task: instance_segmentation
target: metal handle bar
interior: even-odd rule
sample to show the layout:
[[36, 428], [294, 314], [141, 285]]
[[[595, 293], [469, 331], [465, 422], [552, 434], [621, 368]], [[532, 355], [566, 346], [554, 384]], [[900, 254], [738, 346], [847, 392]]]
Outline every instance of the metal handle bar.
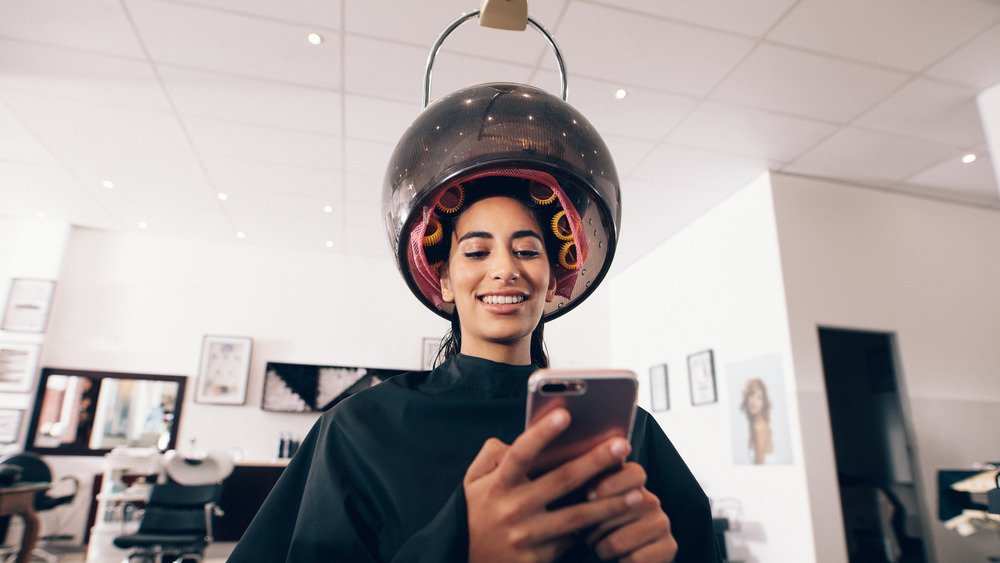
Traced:
[[[445, 38], [453, 32], [457, 27], [480, 14], [480, 10], [475, 10], [461, 16], [450, 24], [439, 36], [435, 42], [429, 55], [426, 65], [423, 88], [422, 109], [426, 108], [429, 102], [431, 83], [432, 66], [436, 56]], [[564, 101], [568, 101], [568, 89], [565, 65], [562, 55], [554, 39], [542, 26], [529, 16], [527, 22], [544, 36], [550, 45], [557, 60], [561, 83], [561, 96]]]

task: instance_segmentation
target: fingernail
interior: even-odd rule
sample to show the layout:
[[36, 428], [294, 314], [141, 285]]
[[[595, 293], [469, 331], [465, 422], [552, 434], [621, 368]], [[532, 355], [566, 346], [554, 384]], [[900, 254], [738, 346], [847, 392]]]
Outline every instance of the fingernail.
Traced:
[[634, 490], [627, 495], [625, 500], [628, 507], [634, 507], [638, 505], [642, 500], [642, 494], [639, 490]]
[[554, 413], [551, 419], [551, 422], [554, 427], [561, 427], [567, 422], [567, 417], [566, 413], [562, 411], [557, 411], [559, 412]]
[[627, 456], [628, 445], [625, 441], [617, 440], [611, 445], [611, 452], [617, 457], [623, 458], [626, 454]]

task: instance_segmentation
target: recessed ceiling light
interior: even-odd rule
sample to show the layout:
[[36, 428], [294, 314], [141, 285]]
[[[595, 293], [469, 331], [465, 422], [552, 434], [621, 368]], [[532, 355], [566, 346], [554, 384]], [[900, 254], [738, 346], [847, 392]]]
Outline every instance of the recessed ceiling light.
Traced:
[[225, 193], [219, 193], [218, 196], [219, 199], [224, 201], [228, 199], [228, 195]]
[[246, 237], [245, 233], [241, 231], [240, 231], [236, 233], [236, 235], [237, 237], [242, 239]]
[[334, 244], [332, 240], [327, 240], [325, 243], [325, 244], [328, 248], [332, 248]]
[[109, 180], [105, 180], [102, 182], [102, 186], [109, 189], [114, 188], [115, 183]]
[[977, 160], [977, 155], [973, 153], [969, 153], [969, 154], [964, 155], [962, 159], [962, 162], [968, 164], [973, 162]]
[[327, 213], [332, 213], [333, 209], [333, 207], [329, 205], [325, 205], [323, 208], [323, 211]]
[[142, 221], [141, 221], [136, 225], [141, 229], [146, 229], [148, 228], [148, 224], [146, 222]]
[[624, 89], [619, 89], [615, 91], [614, 96], [615, 98], [620, 100], [625, 98], [628, 94], [626, 90]]
[[36, 218], [40, 219], [44, 219], [46, 218], [46, 214], [44, 212], [40, 211], [36, 211], [34, 215], [35, 215]]
[[323, 41], [323, 37], [317, 33], [313, 32], [308, 34], [307, 37], [308, 42], [313, 45], [320, 45]]

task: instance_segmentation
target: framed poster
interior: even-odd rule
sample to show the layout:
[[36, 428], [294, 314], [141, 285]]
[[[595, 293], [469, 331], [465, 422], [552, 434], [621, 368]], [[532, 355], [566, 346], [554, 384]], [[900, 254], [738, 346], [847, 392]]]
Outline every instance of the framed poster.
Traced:
[[0, 444], [6, 445], [16, 443], [19, 438], [24, 411], [20, 409], [0, 409]]
[[252, 339], [248, 337], [216, 336], [206, 335], [204, 339], [195, 400], [200, 403], [232, 405], [244, 405], [246, 396], [252, 345]]
[[688, 363], [690, 390], [692, 405], [703, 405], [717, 402], [717, 394], [714, 365], [713, 352], [709, 349], [689, 355], [687, 359]]
[[651, 395], [651, 408], [653, 412], [664, 411], [669, 410], [669, 396], [668, 373], [667, 364], [659, 364], [649, 368], [649, 376]]
[[45, 331], [56, 281], [50, 280], [20, 279], [13, 279], [4, 311], [3, 319], [0, 329], [15, 332], [26, 332], [41, 333]]
[[34, 385], [41, 345], [37, 344], [19, 343], [6, 343], [0, 342], [0, 392], [30, 392]]
[[330, 366], [268, 362], [266, 366], [261, 408], [266, 411], [311, 413], [325, 411], [351, 395], [375, 385], [388, 378], [409, 370], [399, 370], [344, 366]]

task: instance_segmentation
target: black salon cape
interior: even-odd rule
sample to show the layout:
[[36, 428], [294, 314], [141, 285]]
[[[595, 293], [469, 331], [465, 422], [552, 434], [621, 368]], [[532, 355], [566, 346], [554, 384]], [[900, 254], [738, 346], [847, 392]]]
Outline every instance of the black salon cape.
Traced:
[[[346, 399], [322, 415], [305, 439], [228, 560], [235, 563], [338, 561], [450, 562], [468, 559], [467, 515], [462, 482], [467, 468], [489, 436], [510, 444], [524, 428], [527, 377], [536, 369], [531, 366], [513, 366], [459, 354], [432, 371], [401, 374]], [[679, 546], [676, 563], [721, 563], [706, 495], [652, 417], [640, 409], [633, 432], [631, 460], [639, 462], [648, 472], [647, 488], [659, 497]], [[585, 545], [564, 554], [562, 561], [597, 561]]]

